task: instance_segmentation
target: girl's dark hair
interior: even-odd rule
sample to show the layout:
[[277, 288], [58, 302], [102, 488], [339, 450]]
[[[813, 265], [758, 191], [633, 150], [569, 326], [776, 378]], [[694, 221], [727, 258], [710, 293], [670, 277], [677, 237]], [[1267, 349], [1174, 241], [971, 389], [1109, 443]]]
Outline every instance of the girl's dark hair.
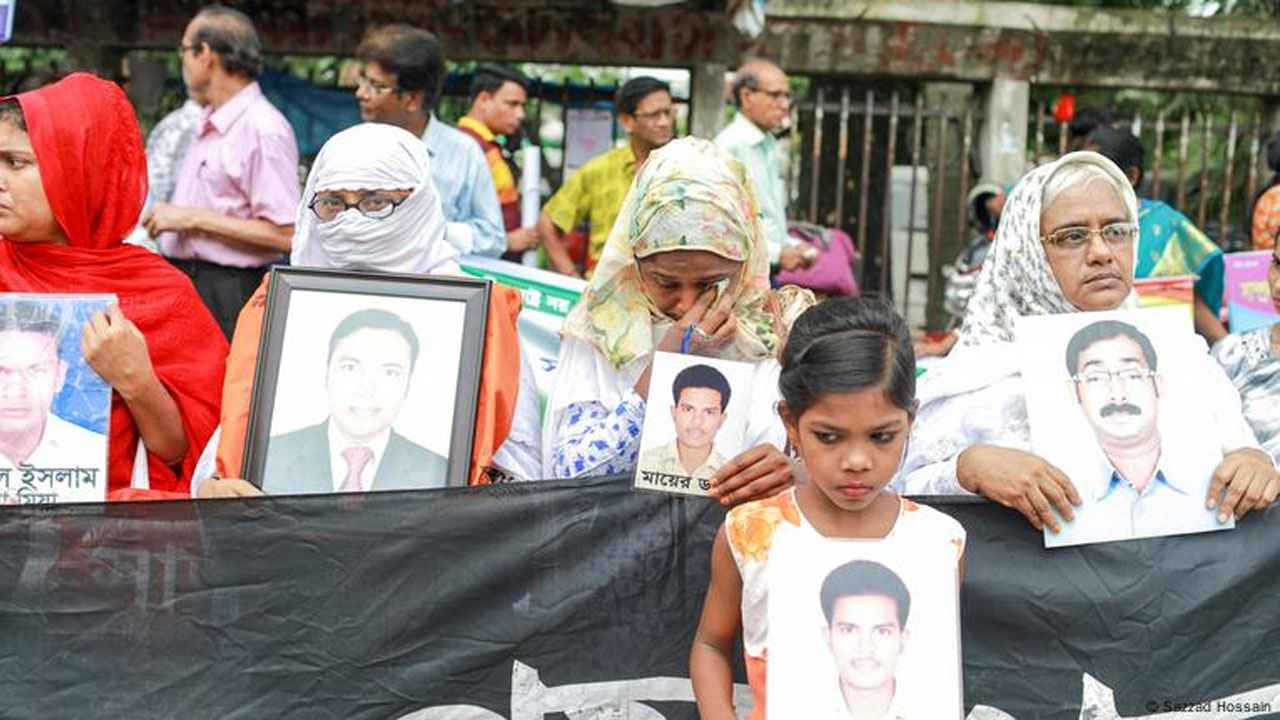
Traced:
[[781, 356], [780, 393], [794, 417], [799, 417], [825, 394], [857, 392], [871, 388], [881, 388], [894, 405], [909, 412], [914, 412], [916, 384], [915, 356], [908, 328], [891, 303], [881, 298], [832, 298], [808, 309], [794, 323]]

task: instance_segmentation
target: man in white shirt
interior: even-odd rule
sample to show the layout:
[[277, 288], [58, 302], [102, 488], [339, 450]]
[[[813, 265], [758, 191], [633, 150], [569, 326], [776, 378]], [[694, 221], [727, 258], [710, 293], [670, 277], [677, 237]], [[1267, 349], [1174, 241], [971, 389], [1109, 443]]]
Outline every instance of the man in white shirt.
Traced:
[[322, 423], [270, 438], [262, 490], [269, 494], [301, 494], [373, 491], [443, 487], [447, 481], [447, 459], [395, 433], [393, 426], [406, 399], [419, 351], [419, 341], [411, 325], [395, 314], [378, 308], [354, 312], [339, 323], [330, 340], [326, 385], [331, 415]]
[[57, 310], [44, 303], [32, 300], [17, 300], [0, 305], [0, 466], [5, 482], [0, 483], [0, 501], [20, 501], [20, 468], [47, 469], [79, 468], [96, 471], [97, 486], [106, 491], [107, 437], [61, 418], [52, 413], [54, 400], [63, 389], [69, 365], [58, 353], [64, 324]]
[[906, 720], [898, 695], [896, 676], [898, 662], [908, 639], [906, 626], [911, 600], [909, 591], [899, 576], [883, 564], [868, 560], [854, 560], [838, 567], [827, 576], [821, 588], [820, 599], [826, 620], [828, 646], [835, 664], [844, 707], [831, 713], [831, 717], [868, 718], [891, 720]]
[[1149, 338], [1133, 325], [1117, 320], [1101, 320], [1085, 326], [1068, 341], [1065, 361], [1080, 409], [1092, 430], [1103, 456], [1097, 485], [1080, 487], [1085, 503], [1074, 521], [1066, 523], [1056, 542], [1085, 542], [1197, 532], [1223, 528], [1205, 502], [1214, 469], [1222, 459], [1222, 448], [1205, 437], [1165, 438], [1161, 432], [1160, 399], [1167, 390], [1158, 369], [1158, 356]]
[[787, 195], [785, 175], [786, 161], [772, 133], [788, 119], [791, 98], [787, 75], [773, 63], [760, 59], [753, 59], [743, 64], [736, 73], [733, 85], [733, 101], [739, 110], [732, 121], [715, 137], [715, 142], [744, 164], [751, 178], [759, 203], [762, 229], [768, 248], [770, 264], [786, 271], [807, 267], [813, 260], [796, 241], [788, 237], [786, 214]]

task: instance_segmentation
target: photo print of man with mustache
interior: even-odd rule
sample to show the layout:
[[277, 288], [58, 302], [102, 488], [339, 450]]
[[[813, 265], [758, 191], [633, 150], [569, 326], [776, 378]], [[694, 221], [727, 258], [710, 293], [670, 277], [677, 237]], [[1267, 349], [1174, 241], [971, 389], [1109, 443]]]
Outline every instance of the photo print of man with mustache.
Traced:
[[1071, 337], [1065, 351], [1066, 366], [1075, 399], [1101, 451], [1100, 467], [1095, 478], [1074, 477], [1083, 502], [1074, 521], [1063, 523], [1063, 532], [1053, 538], [1052, 546], [1206, 531], [1231, 527], [1219, 523], [1205, 502], [1215, 466], [1222, 460], [1222, 452], [1202, 433], [1196, 433], [1194, 417], [1162, 417], [1161, 405], [1168, 402], [1168, 386], [1159, 371], [1159, 361], [1153, 342], [1135, 326], [1117, 320], [1100, 320], [1085, 326]]
[[820, 589], [820, 600], [826, 621], [826, 640], [837, 673], [841, 700], [832, 711], [818, 716], [859, 720], [910, 720], [903, 708], [903, 697], [898, 693], [897, 668], [908, 641], [906, 626], [911, 604], [910, 592], [900, 577], [885, 565], [871, 560], [855, 560], [836, 567], [825, 579]]

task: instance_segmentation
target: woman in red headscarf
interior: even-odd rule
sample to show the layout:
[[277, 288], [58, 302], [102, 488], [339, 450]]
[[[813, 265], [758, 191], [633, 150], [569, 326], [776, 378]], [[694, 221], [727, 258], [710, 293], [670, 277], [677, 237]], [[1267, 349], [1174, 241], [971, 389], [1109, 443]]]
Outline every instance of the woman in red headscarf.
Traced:
[[87, 363], [113, 387], [110, 427], [108, 477], [112, 500], [140, 496], [129, 490], [140, 437], [147, 449], [150, 496], [189, 492], [190, 474], [217, 423], [227, 344], [186, 277], [157, 255], [122, 242], [138, 221], [146, 192], [146, 162], [139, 128], [133, 109], [117, 85], [80, 72], [44, 88], [0, 101], [0, 292], [49, 293], [114, 293], [119, 305], [92, 317], [81, 338]]

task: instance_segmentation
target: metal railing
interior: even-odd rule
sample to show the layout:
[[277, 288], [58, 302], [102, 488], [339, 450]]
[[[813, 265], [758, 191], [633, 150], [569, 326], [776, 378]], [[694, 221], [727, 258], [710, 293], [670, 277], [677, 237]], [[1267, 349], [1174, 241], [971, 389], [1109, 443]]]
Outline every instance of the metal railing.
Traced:
[[[1251, 111], [1229, 111], [1224, 119], [1211, 113], [1184, 109], [1173, 113], [1159, 112], [1153, 118], [1137, 113], [1117, 124], [1141, 139], [1147, 156], [1146, 176], [1140, 194], [1168, 202], [1189, 217], [1227, 252], [1251, 247], [1249, 235], [1252, 199], [1259, 188], [1261, 150], [1270, 132], [1259, 107]], [[1036, 109], [1032, 151], [1035, 158], [1040, 158], [1047, 148], [1046, 127], [1057, 131], [1056, 151], [1059, 155], [1067, 150], [1068, 136], [1066, 124], [1057, 122], [1047, 115], [1046, 103], [1040, 103]]]
[[[864, 290], [889, 295], [913, 324], [923, 324], [925, 309], [918, 300], [921, 293], [934, 306], [941, 296], [939, 267], [969, 242], [966, 197], [970, 187], [970, 162], [976, 125], [981, 119], [971, 102], [960, 108], [927, 107], [923, 93], [818, 87], [810, 98], [799, 100], [792, 113], [791, 218], [849, 231], [863, 260], [860, 283]], [[849, 177], [857, 178], [851, 192], [846, 182]], [[905, 176], [905, 182], [894, 183], [895, 176]]]

